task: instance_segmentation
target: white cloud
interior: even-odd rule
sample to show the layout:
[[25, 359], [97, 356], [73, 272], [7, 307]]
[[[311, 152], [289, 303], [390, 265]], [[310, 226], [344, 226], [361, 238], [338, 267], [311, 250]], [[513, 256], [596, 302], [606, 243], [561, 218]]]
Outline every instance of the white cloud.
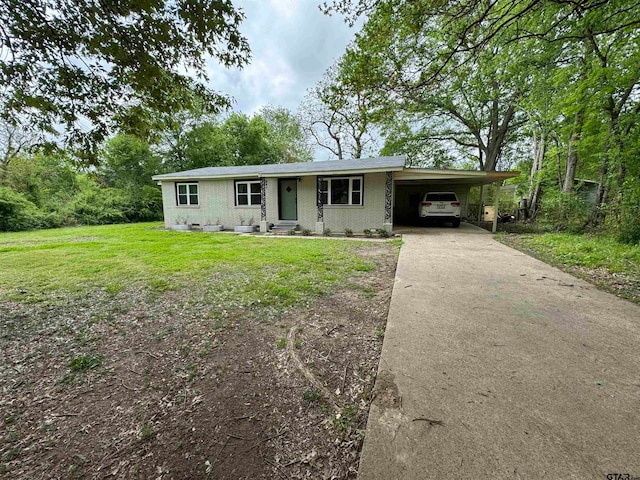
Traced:
[[257, 111], [262, 105], [270, 104], [296, 110], [307, 89], [313, 86], [322, 76], [325, 70], [343, 53], [346, 46], [355, 34], [355, 30], [348, 28], [340, 17], [327, 17], [319, 11], [316, 0], [271, 0], [267, 2], [255, 0], [241, 0], [236, 3], [245, 11], [246, 17], [241, 29], [248, 40], [252, 50], [252, 62], [242, 70], [227, 70], [213, 62], [208, 65], [211, 78], [210, 86], [214, 89], [232, 95], [236, 101], [234, 110], [250, 113]]
[[271, 7], [277, 15], [285, 19], [290, 19], [294, 16], [297, 9], [299, 5], [300, 0], [270, 0]]

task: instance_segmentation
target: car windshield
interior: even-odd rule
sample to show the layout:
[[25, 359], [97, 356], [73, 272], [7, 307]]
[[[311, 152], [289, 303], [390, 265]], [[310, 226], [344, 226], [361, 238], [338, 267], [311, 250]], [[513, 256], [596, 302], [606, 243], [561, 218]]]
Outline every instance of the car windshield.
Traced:
[[426, 196], [426, 200], [429, 201], [457, 201], [456, 195], [453, 193], [428, 193]]

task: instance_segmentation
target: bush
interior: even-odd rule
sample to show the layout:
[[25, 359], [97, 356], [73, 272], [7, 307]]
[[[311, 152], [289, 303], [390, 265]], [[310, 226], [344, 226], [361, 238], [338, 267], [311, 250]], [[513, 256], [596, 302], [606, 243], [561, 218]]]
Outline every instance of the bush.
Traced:
[[618, 230], [617, 240], [621, 243], [632, 245], [640, 245], [640, 207], [637, 205], [624, 205], [622, 211], [620, 224]]
[[346, 228], [344, 231], [344, 235], [347, 237], [351, 237], [353, 236], [353, 232], [352, 229]]
[[544, 195], [538, 219], [545, 223], [555, 226], [557, 230], [568, 231], [574, 233], [582, 232], [590, 218], [593, 208], [585, 198], [575, 193], [559, 192], [555, 190], [547, 190]]
[[113, 189], [89, 189], [81, 192], [71, 202], [68, 210], [71, 216], [79, 223], [85, 225], [94, 225], [120, 223], [129, 221], [124, 210], [128, 210], [129, 204], [126, 197], [121, 190]]
[[0, 187], [0, 231], [17, 231], [42, 228], [52, 228], [60, 226], [62, 218], [59, 214], [42, 211], [37, 208], [35, 204], [27, 200], [26, 196], [7, 187]]

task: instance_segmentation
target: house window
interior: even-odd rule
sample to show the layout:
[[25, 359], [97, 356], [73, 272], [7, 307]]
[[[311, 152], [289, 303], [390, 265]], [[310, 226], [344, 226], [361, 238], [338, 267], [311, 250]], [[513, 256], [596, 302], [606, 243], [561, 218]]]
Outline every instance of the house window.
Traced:
[[260, 181], [235, 181], [235, 190], [236, 206], [259, 206], [261, 203], [261, 188]]
[[177, 203], [178, 206], [195, 206], [199, 205], [199, 200], [198, 183], [176, 183]]
[[356, 176], [354, 177], [335, 177], [327, 178], [322, 181], [320, 194], [322, 204], [327, 205], [362, 205], [363, 193], [363, 176]]

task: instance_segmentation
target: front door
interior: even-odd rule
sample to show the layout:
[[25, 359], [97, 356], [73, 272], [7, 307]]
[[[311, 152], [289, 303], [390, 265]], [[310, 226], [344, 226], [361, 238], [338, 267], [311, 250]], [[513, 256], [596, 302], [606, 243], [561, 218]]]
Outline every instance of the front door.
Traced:
[[279, 179], [279, 208], [280, 220], [297, 220], [297, 179]]

